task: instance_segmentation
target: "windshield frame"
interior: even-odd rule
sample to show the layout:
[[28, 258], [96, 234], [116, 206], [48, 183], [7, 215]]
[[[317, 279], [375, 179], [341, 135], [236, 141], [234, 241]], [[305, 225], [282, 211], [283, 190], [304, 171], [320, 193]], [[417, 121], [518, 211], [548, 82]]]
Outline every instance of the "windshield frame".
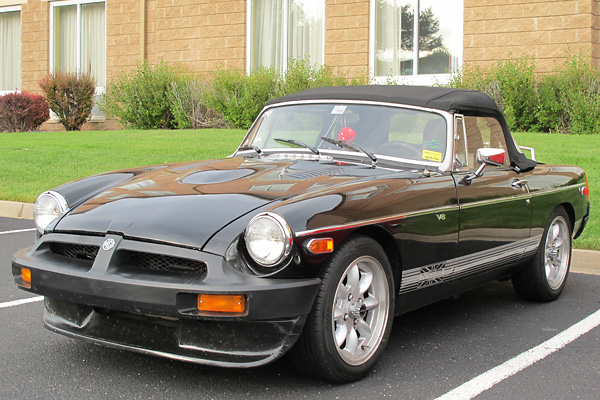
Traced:
[[[394, 103], [372, 101], [350, 100], [311, 100], [293, 101], [273, 104], [265, 107], [256, 119], [244, 137], [238, 149], [231, 156], [252, 156], [267, 157], [277, 154], [279, 159], [282, 154], [288, 154], [293, 158], [320, 158], [305, 148], [296, 148], [292, 147], [282, 148], [260, 147], [261, 153], [249, 149], [239, 150], [240, 148], [251, 144], [267, 113], [275, 109], [292, 106], [305, 105], [357, 105], [398, 108], [436, 114], [444, 118], [446, 125], [446, 146], [442, 162], [423, 160], [417, 160], [380, 154], [375, 152], [378, 162], [390, 166], [396, 165], [401, 168], [409, 166], [434, 170], [446, 171], [450, 170], [452, 164], [453, 144], [453, 126], [454, 122], [453, 115], [449, 112], [437, 109]], [[326, 149], [318, 148], [322, 158], [350, 160], [358, 162], [371, 164], [371, 160], [366, 154], [342, 149]]]

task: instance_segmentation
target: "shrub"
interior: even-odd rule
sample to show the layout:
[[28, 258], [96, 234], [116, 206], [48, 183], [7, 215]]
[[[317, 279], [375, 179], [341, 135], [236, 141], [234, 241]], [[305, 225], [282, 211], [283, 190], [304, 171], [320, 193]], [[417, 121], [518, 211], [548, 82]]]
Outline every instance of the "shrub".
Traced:
[[25, 92], [19, 93], [10, 93], [0, 97], [0, 131], [16, 132], [19, 131], [35, 131], [39, 129], [40, 125], [49, 119], [49, 107], [47, 102], [43, 96]]
[[214, 110], [222, 115], [225, 122], [232, 127], [245, 129], [249, 128], [261, 110], [268, 101], [278, 96], [281, 92], [279, 88], [280, 82], [280, 77], [273, 69], [261, 67], [247, 75], [244, 71], [237, 69], [220, 69], [213, 75], [212, 84], [206, 93], [207, 105]]
[[317, 67], [302, 59], [298, 60], [290, 59], [287, 71], [282, 75], [270, 68], [259, 67], [248, 74], [244, 71], [233, 69], [221, 69], [215, 73], [207, 93], [206, 101], [208, 106], [222, 115], [224, 120], [232, 127], [248, 129], [267, 102], [275, 98], [310, 88], [328, 86], [369, 84], [369, 77], [366, 71], [351, 78], [341, 73], [334, 73], [332, 69], [326, 66]]
[[192, 79], [180, 67], [167, 65], [164, 61], [154, 67], [145, 62], [137, 65], [136, 69], [129, 73], [121, 73], [115, 81], [109, 85], [100, 102], [100, 108], [106, 115], [118, 117], [122, 125], [136, 129], [172, 129], [178, 126], [172, 112], [172, 106], [169, 100], [169, 93], [172, 87], [172, 83], [183, 85]]
[[540, 129], [547, 130], [555, 130], [562, 133], [581, 134], [600, 133], [600, 73], [592, 65], [591, 58], [581, 55], [577, 55], [568, 58], [563, 67], [552, 75], [543, 76], [538, 83], [538, 100], [539, 107], [536, 114]]
[[176, 128], [183, 129], [221, 128], [227, 126], [221, 115], [206, 105], [205, 101], [208, 83], [198, 80], [192, 80], [182, 83], [172, 82], [168, 97]]
[[42, 90], [51, 110], [55, 113], [60, 123], [64, 126], [67, 131], [79, 131], [81, 127], [90, 117], [93, 106], [93, 98], [95, 90], [95, 81], [91, 75], [87, 74], [66, 73], [58, 72], [60, 73], [51, 74], [42, 79], [39, 83]]

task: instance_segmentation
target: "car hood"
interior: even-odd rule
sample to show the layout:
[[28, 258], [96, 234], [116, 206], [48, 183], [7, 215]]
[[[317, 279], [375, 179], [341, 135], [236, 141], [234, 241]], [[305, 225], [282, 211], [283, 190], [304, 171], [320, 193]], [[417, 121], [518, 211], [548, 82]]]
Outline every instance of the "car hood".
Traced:
[[71, 212], [62, 218], [54, 228], [54, 232], [75, 232], [93, 234], [113, 233], [132, 238], [169, 243], [196, 248], [200, 248], [220, 229], [242, 216], [274, 202], [290, 199], [301, 194], [305, 197], [322, 189], [347, 184], [352, 181], [369, 180], [387, 170], [365, 166], [345, 164], [329, 161], [289, 160], [229, 158], [229, 159], [151, 167], [144, 170], [117, 171], [118, 174], [131, 173], [132, 177], [74, 206]]

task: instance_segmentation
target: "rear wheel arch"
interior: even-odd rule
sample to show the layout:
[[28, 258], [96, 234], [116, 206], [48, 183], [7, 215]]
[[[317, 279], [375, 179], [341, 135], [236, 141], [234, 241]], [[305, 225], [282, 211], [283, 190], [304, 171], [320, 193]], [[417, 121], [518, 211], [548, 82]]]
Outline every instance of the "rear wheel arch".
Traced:
[[575, 219], [576, 218], [575, 214], [575, 210], [572, 204], [567, 202], [563, 203], [562, 203], [553, 209], [552, 212], [556, 211], [559, 207], [562, 207], [566, 213], [568, 217], [568, 222], [570, 225], [572, 235], [574, 233]]

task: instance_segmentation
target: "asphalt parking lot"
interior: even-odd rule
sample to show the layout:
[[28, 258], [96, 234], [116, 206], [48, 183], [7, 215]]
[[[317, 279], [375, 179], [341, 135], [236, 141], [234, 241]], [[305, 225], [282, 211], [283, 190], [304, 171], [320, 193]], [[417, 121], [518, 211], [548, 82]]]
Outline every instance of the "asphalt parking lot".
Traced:
[[[547, 304], [525, 302], [515, 294], [509, 282], [495, 282], [395, 319], [391, 339], [383, 359], [367, 378], [354, 384], [332, 385], [311, 380], [299, 375], [285, 358], [269, 366], [245, 370], [207, 367], [102, 347], [58, 335], [44, 329], [41, 322], [43, 305], [39, 297], [20, 290], [12, 283], [10, 260], [14, 251], [32, 244], [34, 236], [32, 221], [0, 217], [0, 366], [0, 399], [251, 399], [256, 398], [309, 399], [468, 399], [480, 390], [479, 399], [600, 399], [600, 329], [597, 325], [600, 318], [600, 275], [572, 273], [559, 301]], [[583, 319], [587, 328], [577, 325]]]

